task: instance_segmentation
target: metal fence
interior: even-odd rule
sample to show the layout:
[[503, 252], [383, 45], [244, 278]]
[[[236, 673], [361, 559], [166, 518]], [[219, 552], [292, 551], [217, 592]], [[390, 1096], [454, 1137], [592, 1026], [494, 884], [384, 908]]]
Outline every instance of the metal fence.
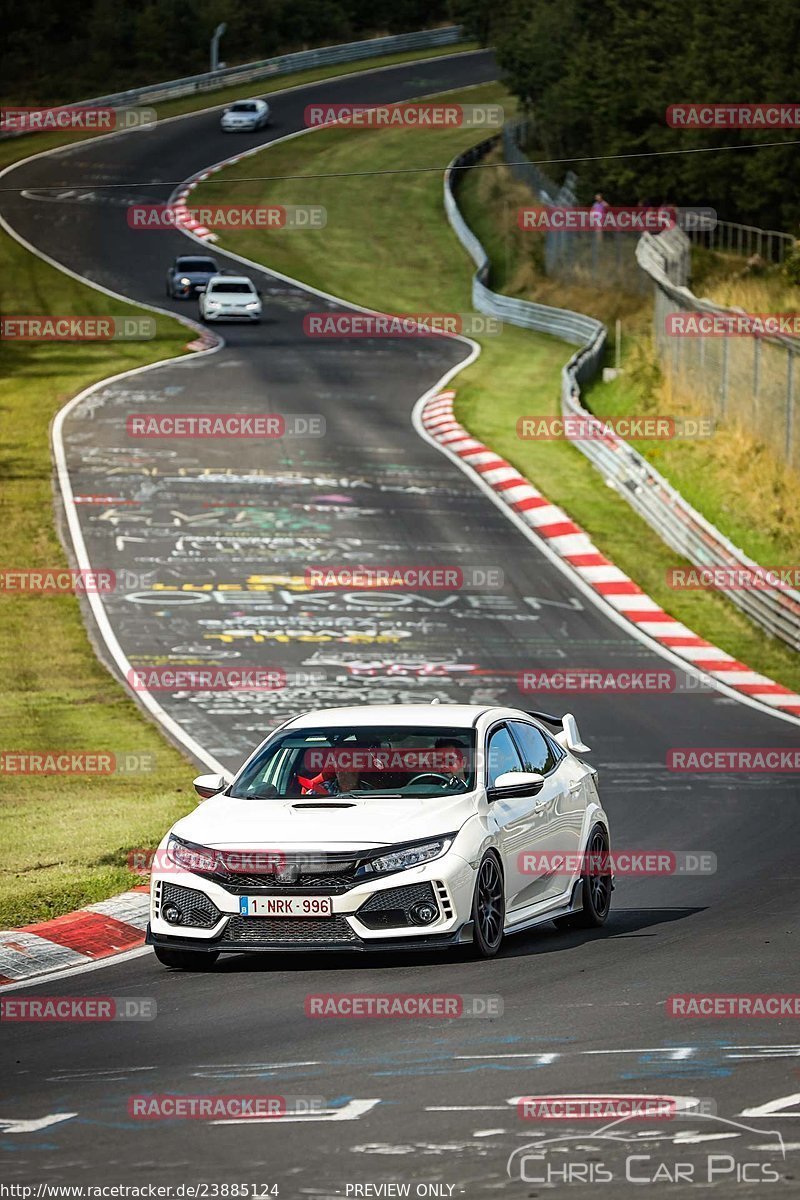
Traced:
[[[620, 287], [629, 292], [642, 293], [649, 290], [649, 282], [639, 269], [636, 254], [636, 238], [633, 234], [604, 231], [549, 231], [545, 233], [545, 268], [548, 275], [570, 282]], [[769, 263], [783, 264], [796, 242], [791, 234], [732, 222], [714, 221], [709, 229], [704, 222], [699, 227], [686, 229], [691, 244], [722, 253], [733, 254], [749, 258], [757, 256]], [[576, 192], [577, 178], [574, 172], [568, 172], [562, 185], [555, 184], [541, 168], [530, 160], [524, 149], [530, 132], [530, 121], [516, 120], [507, 123], [503, 131], [503, 154], [512, 176], [527, 185], [544, 205], [573, 205], [577, 203]]]
[[[670, 547], [697, 567], [726, 565], [757, 571], [759, 567], [688, 503], [641, 454], [611, 431], [601, 439], [580, 440], [573, 443], [593, 464], [607, 481]], [[493, 137], [455, 159], [445, 173], [444, 204], [450, 225], [476, 265], [472, 288], [473, 305], [479, 311], [520, 326], [555, 335], [580, 347], [562, 369], [561, 402], [563, 414], [597, 421], [581, 404], [581, 387], [599, 371], [606, 342], [606, 328], [601, 322], [580, 314], [498, 294], [487, 287], [489, 262], [485, 249], [463, 219], [454, 195], [461, 173], [486, 155], [498, 140]], [[800, 649], [800, 592], [788, 589], [726, 591], [728, 598], [764, 629], [796, 649]], [[664, 285], [673, 288], [665, 272]]]
[[654, 339], [664, 373], [680, 391], [689, 393], [714, 420], [734, 423], [763, 440], [777, 457], [800, 472], [800, 339], [780, 335], [698, 335], [699, 324], [694, 315], [734, 317], [744, 310], [727, 309], [695, 296], [686, 285], [687, 273], [684, 265], [689, 253], [689, 239], [679, 230], [672, 230], [669, 237], [644, 235], [637, 248], [638, 263], [654, 285]]
[[503, 154], [512, 176], [519, 181], [524, 182], [530, 189], [545, 204], [576, 204], [577, 198], [574, 189], [577, 178], [573, 172], [568, 172], [562, 185], [558, 185], [548, 177], [541, 167], [530, 160], [522, 147], [527, 141], [530, 123], [522, 119], [507, 122], [503, 129]]
[[475, 262], [477, 269], [473, 277], [472, 292], [476, 309], [524, 327], [555, 335], [570, 343], [583, 347], [589, 342], [599, 340], [597, 364], [606, 338], [605, 327], [599, 322], [583, 314], [526, 301], [517, 300], [492, 291], [487, 284], [491, 264], [482, 245], [463, 220], [454, 195], [455, 181], [460, 173], [484, 157], [499, 141], [495, 136], [466, 151], [451, 163], [446, 173], [444, 196], [445, 207], [448, 218], [463, 245]]
[[[464, 39], [462, 26], [449, 26], [443, 28], [419, 31], [306, 50], [142, 87], [77, 102], [72, 106], [121, 108], [167, 100], [220, 89], [240, 83], [254, 82], [278, 75], [290, 74], [312, 68], [349, 62], [413, 50], [449, 46]], [[18, 136], [18, 130], [0, 136]]]
[[[588, 231], [547, 229], [543, 233], [545, 270], [548, 275], [568, 283], [619, 288], [628, 292], [641, 293], [649, 291], [649, 282], [640, 270], [635, 256], [636, 236], [631, 233], [594, 230]], [[574, 172], [568, 172], [562, 185], [555, 184], [537, 164], [531, 162], [523, 148], [528, 139], [529, 123], [523, 120], [507, 122], [503, 131], [503, 156], [513, 177], [526, 184], [544, 206], [574, 206], [577, 202], [576, 190], [577, 178]]]
[[791, 234], [718, 220], [712, 229], [704, 230], [698, 229], [686, 230], [691, 242], [711, 250], [749, 257], [756, 255], [768, 262], [782, 264], [794, 246], [796, 240]]

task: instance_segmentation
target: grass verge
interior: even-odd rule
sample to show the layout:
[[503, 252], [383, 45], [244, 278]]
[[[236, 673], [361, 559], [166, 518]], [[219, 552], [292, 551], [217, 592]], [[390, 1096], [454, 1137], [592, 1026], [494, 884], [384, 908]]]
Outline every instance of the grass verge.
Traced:
[[[0, 646], [0, 723], [3, 751], [99, 751], [150, 756], [156, 768], [151, 774], [27, 776], [3, 770], [0, 833], [4, 851], [0, 877], [0, 926], [6, 927], [45, 918], [104, 897], [142, 880], [130, 876], [125, 864], [128, 849], [157, 844], [165, 828], [187, 807], [191, 768], [141, 713], [95, 657], [88, 641], [77, 598], [70, 594], [0, 594], [0, 611], [5, 636]], [[182, 353], [193, 334], [169, 317], [158, 317], [155, 339], [141, 342], [0, 342], [0, 402], [5, 432], [0, 458], [2, 478], [3, 565], [14, 570], [65, 566], [65, 555], [54, 528], [52, 471], [49, 449], [49, 425], [68, 398], [100, 378]], [[6, 314], [36, 309], [41, 313], [132, 316], [142, 311], [86, 287], [44, 263], [4, 234], [0, 240], [0, 306]]]
[[[332, 128], [277, 145], [251, 161], [252, 171], [301, 178], [227, 184], [224, 197], [228, 202], [317, 203], [325, 205], [329, 217], [325, 230], [250, 232], [228, 238], [228, 248], [321, 289], [365, 305], [397, 312], [461, 312], [469, 309], [472, 265], [455, 241], [443, 215], [441, 174], [434, 170], [411, 174], [378, 174], [409, 166], [442, 167], [460, 150], [477, 140], [471, 130], [349, 130]], [[517, 417], [558, 412], [559, 371], [570, 351], [558, 340], [506, 326], [501, 336], [482, 339], [482, 356], [457, 379], [458, 415], [468, 428], [509, 460], [592, 534], [599, 547], [679, 620], [755, 668], [794, 688], [800, 688], [800, 663], [787, 648], [760, 632], [721, 595], [702, 592], [674, 592], [665, 585], [667, 569], [683, 563], [599, 476], [585, 458], [567, 442], [521, 442], [515, 435]], [[507, 281], [521, 268], [511, 253], [503, 257], [504, 236], [491, 228], [482, 197], [472, 192], [470, 179], [464, 196], [467, 215], [484, 214], [473, 226], [498, 258]], [[607, 320], [625, 311], [644, 328], [639, 301], [619, 296], [595, 298], [594, 312]], [[486, 85], [463, 93], [464, 101], [514, 104], [498, 85]], [[564, 290], [548, 283], [542, 290], [550, 301], [580, 308], [580, 288], [564, 297]], [[199, 188], [193, 198], [218, 200], [227, 172], [216, 175], [213, 192]], [[475, 187], [491, 187], [495, 171], [478, 171], [473, 176]], [[355, 178], [342, 173], [371, 172]], [[311, 178], [324, 172], [331, 178]]]

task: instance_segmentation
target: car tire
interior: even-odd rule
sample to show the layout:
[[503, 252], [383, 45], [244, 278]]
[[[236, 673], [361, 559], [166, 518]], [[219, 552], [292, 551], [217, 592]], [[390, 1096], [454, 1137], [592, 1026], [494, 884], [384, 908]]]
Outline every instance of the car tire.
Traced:
[[219, 953], [172, 949], [158, 946], [153, 946], [154, 952], [157, 959], [162, 965], [172, 968], [193, 971], [202, 971], [209, 970], [215, 964]]
[[505, 914], [504, 882], [499, 860], [494, 852], [489, 852], [483, 858], [478, 869], [472, 905], [471, 916], [473, 927], [473, 942], [472, 947], [473, 957], [482, 958], [490, 958], [496, 955], [502, 944]]
[[[589, 874], [585, 871], [582, 876], [582, 906], [579, 911], [566, 917], [556, 919], [554, 923], [558, 929], [597, 928], [604, 925], [609, 915], [613, 883], [610, 870], [606, 875]], [[602, 825], [598, 824], [592, 828], [587, 842], [586, 855], [609, 854], [609, 840], [607, 832]]]

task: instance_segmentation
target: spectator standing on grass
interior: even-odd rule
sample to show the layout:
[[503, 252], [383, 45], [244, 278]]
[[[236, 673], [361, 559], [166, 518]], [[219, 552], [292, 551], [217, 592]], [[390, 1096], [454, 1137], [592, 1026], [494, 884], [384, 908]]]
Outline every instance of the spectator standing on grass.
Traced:
[[603, 227], [603, 218], [610, 207], [601, 193], [596, 193], [590, 209], [590, 220], [592, 225], [600, 229]]
[[596, 193], [590, 209], [590, 224], [593, 228], [595, 244], [602, 241], [605, 218], [606, 213], [609, 211], [610, 207], [601, 193]]

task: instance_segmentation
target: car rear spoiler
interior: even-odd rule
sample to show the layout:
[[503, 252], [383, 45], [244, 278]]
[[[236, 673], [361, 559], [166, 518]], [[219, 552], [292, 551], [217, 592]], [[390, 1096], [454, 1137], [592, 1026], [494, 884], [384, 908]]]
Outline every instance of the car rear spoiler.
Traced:
[[528, 714], [560, 730], [555, 735], [555, 740], [563, 747], [571, 752], [584, 753], [589, 752], [590, 748], [582, 742], [574, 715], [569, 712], [562, 717], [538, 711], [529, 711]]

